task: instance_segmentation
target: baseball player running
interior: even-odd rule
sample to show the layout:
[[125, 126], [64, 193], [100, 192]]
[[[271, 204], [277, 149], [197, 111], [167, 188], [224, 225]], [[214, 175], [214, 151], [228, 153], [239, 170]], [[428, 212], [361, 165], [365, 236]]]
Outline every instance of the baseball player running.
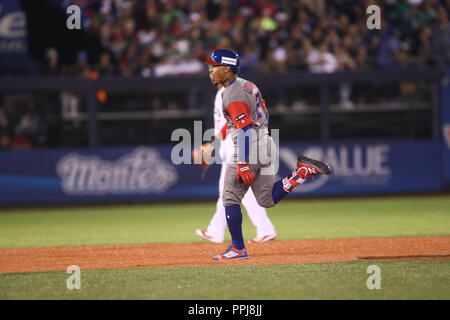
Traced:
[[[214, 102], [214, 123], [215, 135], [218, 139], [222, 140], [219, 151], [222, 165], [219, 182], [219, 197], [216, 206], [216, 211], [211, 220], [206, 230], [196, 229], [196, 235], [203, 239], [217, 243], [222, 243], [224, 239], [225, 230], [227, 226], [227, 222], [225, 216], [225, 209], [222, 200], [222, 192], [224, 185], [224, 180], [227, 161], [232, 157], [234, 151], [233, 144], [230, 135], [227, 135], [228, 129], [222, 108], [222, 93], [225, 89], [221, 83], [216, 84], [211, 77], [211, 80], [216, 86], [218, 90]], [[244, 206], [251, 221], [256, 228], [256, 237], [248, 241], [251, 243], [260, 243], [275, 240], [276, 236], [275, 228], [267, 215], [265, 208], [259, 206], [251, 189], [249, 189], [241, 201]], [[207, 144], [207, 152], [211, 153], [213, 150], [212, 144]], [[206, 157], [210, 157], [209, 153]], [[201, 153], [201, 150], [196, 151]]]
[[236, 52], [226, 49], [218, 49], [213, 52], [210, 60], [204, 63], [212, 66], [209, 70], [210, 77], [214, 83], [223, 85], [222, 100], [223, 113], [227, 122], [234, 148], [232, 157], [227, 163], [225, 171], [224, 184], [222, 199], [225, 210], [227, 224], [233, 242], [224, 253], [214, 256], [214, 260], [244, 259], [249, 258], [242, 232], [242, 214], [240, 204], [250, 186], [252, 190], [259, 205], [266, 208], [273, 207], [290, 192], [312, 176], [322, 174], [328, 175], [332, 172], [326, 163], [303, 156], [298, 156], [297, 167], [289, 177], [275, 181], [275, 171], [272, 159], [275, 154], [275, 145], [268, 133], [268, 123], [269, 115], [260, 91], [253, 83], [237, 76], [239, 72], [240, 58]]

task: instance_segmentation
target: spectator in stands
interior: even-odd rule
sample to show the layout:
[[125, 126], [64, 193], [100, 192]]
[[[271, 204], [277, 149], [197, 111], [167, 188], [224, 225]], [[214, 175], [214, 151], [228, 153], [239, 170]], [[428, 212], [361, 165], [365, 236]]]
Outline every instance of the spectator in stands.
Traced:
[[[345, 49], [338, 47], [337, 46], [335, 54], [338, 66], [338, 71], [355, 71], [357, 66], [354, 60]], [[352, 91], [352, 87], [350, 83], [341, 83], [339, 87], [340, 100], [340, 104], [342, 108], [347, 109], [353, 109], [354, 103], [350, 100], [350, 96]]]
[[6, 149], [15, 150], [29, 149], [32, 148], [32, 144], [30, 140], [21, 132], [17, 131], [13, 136], [6, 140], [7, 141], [6, 148]]
[[440, 9], [438, 16], [438, 20], [437, 24], [433, 26], [432, 31], [432, 47], [434, 59], [437, 66], [442, 67], [450, 65], [450, 25], [447, 13], [444, 9]]
[[44, 73], [47, 75], [59, 75], [60, 73], [58, 54], [57, 50], [54, 48], [50, 48], [46, 50], [45, 57], [46, 62], [45, 69]]
[[[326, 61], [315, 65], [311, 71], [332, 72], [339, 69], [333, 61], [332, 53], [339, 45], [356, 63], [356, 68], [365, 67], [391, 68], [401, 66], [428, 66], [434, 61], [439, 66], [450, 65], [448, 15], [450, 11], [450, 0], [438, 0], [376, 1], [383, 13], [383, 30], [368, 30], [365, 25], [364, 14], [367, 3], [359, 0], [343, 0], [327, 1], [323, 0], [277, 1], [270, 0], [258, 1], [213, 1], [199, 0], [195, 1], [179, 0], [115, 0], [89, 1], [77, 1], [82, 6], [83, 28], [88, 32], [97, 34], [106, 51], [112, 54], [109, 63], [113, 68], [107, 67], [101, 73], [110, 74], [116, 71], [123, 76], [173, 74], [165, 72], [174, 64], [188, 65], [184, 72], [203, 72], [192, 59], [200, 61], [214, 49], [220, 47], [232, 47], [243, 56], [243, 69], [285, 70], [289, 67], [301, 68], [311, 66], [305, 60], [304, 55], [310, 45], [317, 48], [324, 42], [330, 47], [324, 55]], [[79, 58], [76, 67], [64, 68], [61, 72], [86, 76], [88, 68]], [[59, 70], [54, 67], [55, 54], [51, 52], [51, 61], [46, 62], [46, 74], [53, 74]], [[101, 55], [96, 65], [108, 64], [107, 58]], [[316, 59], [318, 51], [306, 54]], [[331, 70], [325, 70], [321, 64]], [[428, 59], [430, 55], [435, 59]], [[365, 52], [359, 49], [366, 48]]]
[[423, 26], [419, 32], [419, 36], [418, 37], [416, 47], [417, 45], [417, 60], [418, 64], [423, 65], [431, 65], [433, 62], [433, 51], [431, 38], [432, 36], [432, 29], [427, 26]]
[[75, 71], [76, 75], [87, 78], [90, 77], [90, 68], [88, 58], [86, 51], [79, 51], [77, 57], [77, 59], [75, 67]]
[[332, 73], [338, 70], [338, 62], [334, 54], [329, 51], [328, 45], [324, 42], [319, 44], [318, 49], [314, 49], [308, 54], [307, 59], [309, 70], [314, 73]]
[[5, 132], [6, 132], [9, 126], [9, 123], [7, 113], [3, 104], [0, 104], [0, 131]]
[[301, 68], [307, 70], [309, 65], [308, 62], [308, 58], [312, 51], [316, 49], [312, 46], [311, 40], [307, 37], [302, 37], [301, 47], [299, 51], [299, 57]]
[[402, 66], [406, 64], [408, 58], [405, 52], [400, 39], [401, 35], [401, 31], [397, 28], [389, 28], [386, 32], [384, 40], [380, 48], [377, 59], [377, 67], [384, 69], [388, 69]]
[[99, 63], [96, 67], [96, 69], [102, 77], [103, 76], [112, 76], [116, 74], [116, 70], [113, 64], [112, 64], [110, 56], [108, 52], [103, 52], [100, 56]]
[[3, 104], [0, 104], [0, 148], [6, 148], [9, 142], [9, 132], [8, 134], [9, 123], [7, 113]]
[[336, 68], [340, 71], [352, 71], [356, 70], [357, 66], [354, 59], [351, 56], [346, 50], [338, 46], [335, 50], [335, 57], [337, 61], [338, 67]]
[[312, 12], [319, 18], [320, 18], [324, 17], [325, 13], [326, 5], [325, 0], [304, 0], [305, 3]]
[[7, 100], [2, 104], [0, 106], [0, 143], [2, 148], [7, 149], [22, 149], [31, 148], [32, 145], [30, 140], [25, 136], [21, 130], [21, 127], [16, 125], [19, 120], [20, 114], [14, 113], [12, 101]]
[[36, 98], [30, 98], [27, 105], [26, 111], [22, 115], [20, 119], [18, 124], [15, 129], [16, 134], [15, 141], [21, 141], [21, 143], [28, 141], [26, 144], [30, 147], [42, 144], [44, 137], [43, 132], [45, 131], [43, 119], [42, 119]]
[[259, 60], [259, 56], [260, 56], [258, 51], [254, 49], [254, 47], [249, 44], [245, 44], [243, 48], [241, 55], [241, 71], [247, 71], [255, 68], [259, 65], [260, 61]]
[[362, 70], [360, 71], [371, 69], [371, 63], [368, 56], [368, 50], [364, 47], [359, 47], [357, 50], [355, 59], [354, 60], [355, 66], [354, 70]]

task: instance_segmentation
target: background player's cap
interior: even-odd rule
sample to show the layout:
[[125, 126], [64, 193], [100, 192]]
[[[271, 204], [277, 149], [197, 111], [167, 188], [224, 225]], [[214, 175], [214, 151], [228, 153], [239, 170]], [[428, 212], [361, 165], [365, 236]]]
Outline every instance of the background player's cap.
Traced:
[[221, 65], [230, 66], [235, 74], [239, 74], [240, 59], [238, 54], [232, 50], [226, 49], [217, 49], [212, 53], [211, 58], [209, 61], [204, 62], [205, 64], [214, 65]]

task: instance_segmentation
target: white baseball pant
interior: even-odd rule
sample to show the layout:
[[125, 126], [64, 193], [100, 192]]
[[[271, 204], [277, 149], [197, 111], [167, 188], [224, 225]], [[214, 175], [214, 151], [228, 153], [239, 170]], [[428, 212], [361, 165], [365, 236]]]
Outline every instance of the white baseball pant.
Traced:
[[[222, 165], [219, 182], [219, 197], [216, 204], [216, 211], [211, 220], [207, 228], [207, 232], [215, 241], [220, 242], [224, 241], [224, 236], [227, 225], [225, 214], [225, 208], [222, 201], [222, 193], [224, 188], [225, 172], [227, 167], [226, 163], [229, 157], [233, 154], [234, 150], [233, 142], [229, 139], [225, 139], [220, 146], [220, 153], [222, 161]], [[266, 209], [260, 206], [257, 201], [251, 188], [250, 187], [242, 200], [242, 203], [252, 223], [256, 228], [257, 236], [270, 235], [276, 234], [275, 229], [267, 214]]]

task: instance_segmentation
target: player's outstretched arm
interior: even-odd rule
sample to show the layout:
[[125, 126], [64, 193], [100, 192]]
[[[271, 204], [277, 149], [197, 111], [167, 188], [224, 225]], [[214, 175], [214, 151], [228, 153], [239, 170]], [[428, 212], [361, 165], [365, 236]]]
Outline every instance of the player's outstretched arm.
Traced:
[[212, 158], [212, 153], [214, 150], [214, 144], [209, 142], [201, 145], [194, 149], [192, 152], [193, 164], [198, 164], [202, 166], [207, 169], [209, 167], [211, 156]]

